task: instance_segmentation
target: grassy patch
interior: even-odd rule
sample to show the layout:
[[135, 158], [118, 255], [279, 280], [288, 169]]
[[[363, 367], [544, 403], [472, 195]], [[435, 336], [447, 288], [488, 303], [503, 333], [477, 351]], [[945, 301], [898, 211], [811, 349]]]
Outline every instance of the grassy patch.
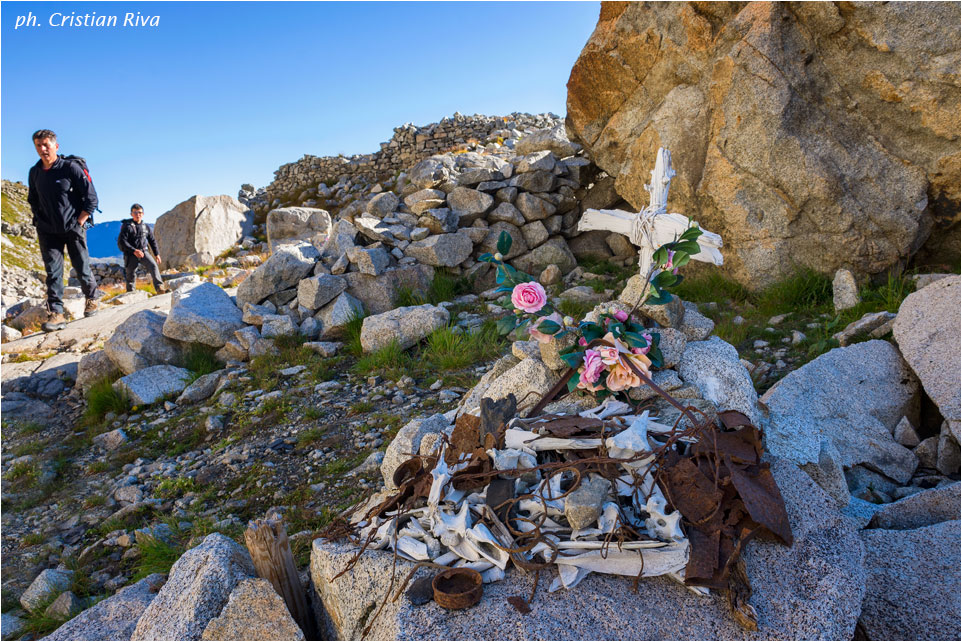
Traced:
[[326, 430], [320, 427], [316, 427], [298, 433], [297, 438], [297, 446], [303, 448], [304, 448], [320, 441], [324, 437]]
[[154, 573], [161, 573], [166, 574], [184, 551], [183, 547], [166, 543], [153, 538], [148, 538], [145, 542], [138, 542], [137, 546], [140, 553], [132, 579], [135, 582]]
[[417, 361], [427, 368], [428, 372], [440, 372], [460, 369], [491, 358], [500, 354], [506, 345], [506, 340], [498, 333], [496, 325], [492, 320], [486, 320], [476, 333], [456, 333], [451, 325], [441, 328], [429, 335]]
[[112, 412], [118, 415], [127, 413], [132, 408], [132, 403], [125, 391], [114, 389], [111, 378], [105, 378], [93, 384], [86, 395], [87, 403], [87, 408], [84, 414], [85, 420], [90, 424], [102, 422], [107, 413]]
[[833, 291], [831, 279], [827, 276], [816, 272], [810, 268], [803, 268], [796, 269], [794, 274], [785, 278], [764, 289], [758, 298], [758, 307], [762, 310], [774, 313], [818, 308], [832, 303]]
[[397, 380], [412, 368], [412, 358], [403, 350], [395, 338], [386, 346], [374, 352], [360, 357], [351, 369], [358, 375], [379, 374], [393, 380]]
[[191, 382], [204, 375], [214, 372], [223, 368], [225, 364], [215, 356], [216, 350], [210, 346], [198, 344], [191, 344], [184, 354], [183, 359], [184, 367], [192, 373]]
[[363, 324], [364, 315], [358, 314], [354, 314], [345, 326], [345, 335], [344, 339], [347, 352], [352, 355], [360, 358], [363, 354], [363, 350], [360, 339], [360, 335]]
[[168, 478], [163, 480], [158, 486], [155, 493], [164, 498], [176, 498], [190, 492], [196, 492], [198, 488], [197, 484], [193, 478], [187, 477], [180, 477], [178, 478]]
[[570, 316], [574, 319], [581, 319], [596, 306], [592, 303], [565, 299], [561, 299], [556, 309], [564, 316]]
[[717, 271], [712, 271], [702, 276], [690, 278], [685, 278], [681, 284], [673, 290], [680, 298], [694, 302], [701, 302], [720, 301], [727, 298], [733, 302], [740, 303], [748, 302], [753, 298], [749, 290], [736, 281]]
[[369, 412], [374, 409], [374, 403], [367, 401], [362, 401], [354, 403], [350, 406], [349, 411], [349, 415], [356, 415], [363, 414]]

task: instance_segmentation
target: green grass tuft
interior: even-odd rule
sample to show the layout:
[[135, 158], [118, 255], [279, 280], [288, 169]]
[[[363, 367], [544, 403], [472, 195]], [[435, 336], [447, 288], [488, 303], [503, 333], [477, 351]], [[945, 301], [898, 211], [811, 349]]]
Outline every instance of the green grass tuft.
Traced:
[[361, 330], [363, 325], [364, 314], [354, 314], [345, 326], [345, 335], [344, 339], [347, 352], [352, 355], [358, 357], [363, 356], [363, 350], [360, 339]]
[[90, 423], [100, 423], [110, 411], [118, 415], [127, 413], [132, 408], [132, 403], [126, 392], [114, 388], [110, 378], [105, 378], [93, 384], [86, 395], [87, 403], [87, 408], [84, 414], [85, 419]]
[[398, 379], [412, 368], [412, 358], [403, 350], [395, 338], [386, 346], [372, 353], [361, 356], [352, 368], [355, 373], [361, 375], [378, 374], [394, 380]]
[[803, 267], [797, 269], [793, 274], [771, 285], [763, 290], [758, 297], [758, 305], [760, 309], [775, 313], [783, 311], [793, 311], [814, 309], [832, 303], [833, 294], [832, 281], [828, 276], [816, 272], [810, 268]]
[[192, 372], [192, 381], [204, 375], [214, 372], [223, 368], [225, 364], [215, 357], [216, 350], [210, 346], [195, 343], [190, 345], [184, 354], [182, 359], [183, 367]]

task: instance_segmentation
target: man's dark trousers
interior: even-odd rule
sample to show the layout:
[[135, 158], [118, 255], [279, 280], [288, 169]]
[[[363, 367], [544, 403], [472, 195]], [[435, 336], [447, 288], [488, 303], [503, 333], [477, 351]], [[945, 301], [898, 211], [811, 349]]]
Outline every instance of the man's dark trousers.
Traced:
[[84, 294], [88, 299], [95, 298], [97, 284], [91, 271], [88, 250], [84, 231], [69, 230], [64, 233], [49, 233], [37, 231], [42, 258], [47, 275], [46, 281], [48, 306], [51, 312], [63, 314], [63, 291], [64, 247], [69, 256]]
[[131, 252], [124, 252], [126, 290], [129, 292], [134, 290], [135, 274], [136, 268], [140, 265], [147, 271], [153, 282], [155, 288], [158, 292], [163, 284], [159, 267], [150, 252], [145, 250], [141, 259]]

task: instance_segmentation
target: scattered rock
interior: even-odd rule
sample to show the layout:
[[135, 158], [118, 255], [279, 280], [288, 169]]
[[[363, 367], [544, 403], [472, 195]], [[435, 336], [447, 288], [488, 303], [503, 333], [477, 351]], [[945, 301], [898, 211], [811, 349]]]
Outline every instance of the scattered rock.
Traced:
[[564, 509], [565, 516], [573, 529], [583, 529], [588, 528], [595, 524], [602, 513], [602, 508], [612, 485], [606, 478], [594, 476], [582, 482], [577, 489], [565, 498]]
[[[165, 335], [163, 331], [167, 318], [167, 314], [154, 310], [143, 310], [133, 314], [119, 325], [104, 345], [103, 351], [118, 369], [128, 375], [148, 367], [176, 362], [182, 354], [182, 346]], [[85, 365], [85, 369], [89, 367], [99, 373], [106, 370], [103, 363], [90, 361]], [[90, 380], [85, 372], [85, 381]]]
[[447, 325], [450, 316], [446, 308], [426, 305], [402, 307], [380, 314], [366, 317], [363, 322], [360, 337], [361, 345], [366, 353], [372, 353], [389, 345], [396, 340], [402, 349], [409, 348], [435, 330]]
[[20, 604], [28, 611], [33, 612], [45, 605], [55, 596], [69, 589], [73, 580], [74, 572], [69, 570], [51, 569], [45, 569], [37, 576], [20, 598]]
[[906, 530], [919, 528], [947, 521], [957, 521], [961, 519], [960, 512], [960, 483], [956, 482], [943, 486], [924, 490], [882, 507], [872, 518], [868, 528], [896, 530]]
[[98, 351], [88, 353], [83, 356], [78, 364], [78, 369], [76, 385], [86, 394], [94, 383], [107, 378], [112, 378], [121, 373], [113, 361], [104, 350], [96, 350]]
[[401, 464], [411, 458], [412, 454], [418, 453], [421, 442], [425, 435], [433, 433], [439, 433], [450, 426], [450, 421], [443, 415], [437, 414], [424, 418], [414, 419], [403, 426], [385, 451], [383, 460], [380, 466], [386, 489], [393, 492], [398, 487], [394, 484], [393, 477], [394, 473]]
[[123, 429], [119, 428], [94, 436], [93, 443], [109, 452], [113, 451], [120, 447], [128, 441], [128, 437]]
[[220, 383], [221, 379], [225, 375], [225, 370], [219, 370], [201, 376], [185, 388], [176, 401], [178, 405], [198, 403], [207, 399], [214, 393]]
[[181, 393], [186, 387], [191, 375], [188, 370], [168, 365], [156, 365], [141, 370], [121, 378], [113, 384], [115, 388], [126, 392], [129, 396], [132, 403], [139, 406], [152, 404], [167, 396]]
[[425, 264], [438, 267], [455, 267], [471, 256], [474, 247], [470, 238], [466, 234], [454, 233], [433, 235], [422, 240], [411, 243], [405, 250], [406, 255], [411, 256]]
[[243, 327], [242, 313], [223, 289], [212, 283], [203, 283], [194, 287], [183, 289], [173, 293], [171, 308], [163, 326], [163, 336], [183, 342], [204, 344], [218, 349], [232, 338], [235, 331]]
[[833, 302], [836, 312], [840, 312], [858, 305], [861, 300], [858, 291], [858, 287], [853, 274], [848, 269], [840, 269], [836, 271], [833, 281]]
[[253, 271], [250, 276], [241, 283], [237, 292], [237, 304], [242, 307], [247, 303], [259, 303], [276, 292], [297, 287], [300, 281], [311, 273], [319, 256], [318, 250], [308, 243], [298, 243], [280, 247], [262, 264]]
[[58, 596], [56, 600], [50, 604], [44, 612], [44, 616], [55, 619], [64, 620], [69, 619], [78, 613], [83, 610], [83, 602], [71, 591], [65, 591]]
[[299, 304], [313, 312], [327, 304], [347, 288], [347, 282], [340, 276], [322, 274], [301, 280], [298, 285], [298, 292], [297, 299]]
[[718, 410], [726, 410], [733, 409], [743, 413], [756, 425], [760, 425], [761, 417], [757, 403], [758, 398], [750, 376], [741, 363], [737, 352], [734, 347], [717, 337], [712, 337], [706, 341], [688, 341], [679, 363], [678, 372], [684, 381], [697, 387], [702, 397], [714, 403]]

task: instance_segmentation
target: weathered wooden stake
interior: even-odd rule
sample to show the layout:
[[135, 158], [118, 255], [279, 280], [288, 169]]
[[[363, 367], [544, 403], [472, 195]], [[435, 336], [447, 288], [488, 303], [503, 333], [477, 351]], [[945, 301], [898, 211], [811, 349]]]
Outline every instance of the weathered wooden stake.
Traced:
[[245, 532], [245, 541], [252, 558], [258, 576], [268, 580], [276, 591], [283, 599], [290, 613], [301, 629], [307, 640], [316, 640], [318, 635], [314, 618], [301, 585], [283, 521], [271, 520], [252, 520]]

